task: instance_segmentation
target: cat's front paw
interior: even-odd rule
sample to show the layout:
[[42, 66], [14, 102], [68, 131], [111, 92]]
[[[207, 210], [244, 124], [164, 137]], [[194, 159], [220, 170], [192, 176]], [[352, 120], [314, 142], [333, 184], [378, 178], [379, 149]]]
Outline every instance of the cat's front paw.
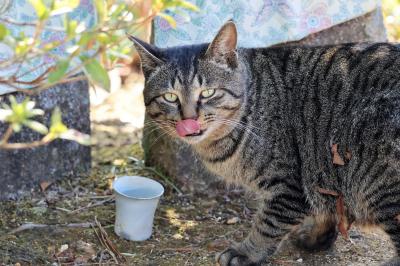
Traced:
[[392, 258], [392, 259], [388, 261], [381, 265], [384, 266], [400, 266], [400, 257], [396, 257]]
[[217, 255], [216, 259], [219, 266], [256, 266], [261, 264], [254, 262], [253, 262], [245, 255], [240, 253], [235, 249], [231, 247], [225, 250]]

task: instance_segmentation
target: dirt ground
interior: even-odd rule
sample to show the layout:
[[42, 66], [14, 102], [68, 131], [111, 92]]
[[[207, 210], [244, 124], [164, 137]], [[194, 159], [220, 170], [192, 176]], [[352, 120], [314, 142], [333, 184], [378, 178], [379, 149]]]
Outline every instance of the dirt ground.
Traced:
[[[216, 181], [207, 186], [200, 177], [189, 184], [183, 184], [171, 177], [167, 177], [155, 169], [143, 166], [140, 142], [141, 132], [136, 123], [137, 116], [125, 114], [123, 122], [113, 108], [107, 105], [118, 103], [118, 110], [125, 112], [124, 105], [136, 112], [138, 107], [127, 100], [126, 94], [130, 91], [120, 90], [104, 104], [94, 107], [93, 132], [93, 170], [89, 176], [78, 176], [51, 184], [41, 183], [31, 198], [13, 202], [0, 202], [0, 265], [169, 265], [215, 265], [215, 253], [222, 250], [232, 241], [239, 241], [245, 237], [251, 225], [251, 217], [255, 212], [256, 201], [253, 195], [247, 194], [239, 188], [227, 188], [223, 183]], [[131, 242], [118, 238], [113, 231], [113, 224], [115, 216], [111, 184], [114, 177], [121, 175], [143, 175], [156, 179], [164, 185], [165, 191], [156, 213], [153, 236], [149, 240], [141, 242]], [[386, 236], [379, 231], [362, 233], [356, 227], [350, 231], [350, 239], [346, 240], [339, 236], [334, 248], [326, 252], [315, 254], [304, 254], [285, 244], [268, 265], [378, 265], [391, 257], [394, 253], [391, 244]], [[140, 106], [140, 93], [135, 92], [139, 100]]]

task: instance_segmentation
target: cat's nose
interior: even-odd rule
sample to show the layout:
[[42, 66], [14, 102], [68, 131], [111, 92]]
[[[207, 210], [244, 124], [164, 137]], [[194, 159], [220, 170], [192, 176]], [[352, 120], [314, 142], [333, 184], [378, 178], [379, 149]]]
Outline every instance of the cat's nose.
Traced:
[[181, 116], [182, 120], [190, 119], [197, 120], [198, 118], [198, 116], [197, 111], [195, 107], [187, 107], [182, 109], [182, 113]]
[[196, 115], [197, 116], [186, 117], [182, 117], [182, 120], [198, 120], [199, 117]]

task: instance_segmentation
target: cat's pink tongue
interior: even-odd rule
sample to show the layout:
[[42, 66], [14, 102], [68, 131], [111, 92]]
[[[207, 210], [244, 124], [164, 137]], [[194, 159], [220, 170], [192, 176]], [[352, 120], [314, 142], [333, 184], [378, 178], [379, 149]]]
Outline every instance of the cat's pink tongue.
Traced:
[[179, 136], [184, 137], [188, 135], [199, 133], [200, 133], [200, 125], [198, 121], [193, 119], [187, 119], [179, 121], [178, 121], [176, 125], [176, 130]]

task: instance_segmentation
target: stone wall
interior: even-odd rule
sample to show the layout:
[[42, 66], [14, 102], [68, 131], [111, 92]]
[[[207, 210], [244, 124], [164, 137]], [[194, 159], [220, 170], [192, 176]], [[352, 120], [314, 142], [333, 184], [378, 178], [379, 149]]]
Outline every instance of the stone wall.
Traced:
[[[90, 147], [83, 146], [73, 141], [61, 140], [56, 140], [48, 145], [32, 149], [16, 150], [0, 150], [0, 200], [11, 199], [16, 199], [28, 195], [30, 191], [39, 189], [40, 182], [45, 181], [53, 181], [68, 176], [75, 176], [80, 173], [89, 172], [91, 163]], [[37, 103], [37, 106], [45, 111], [46, 115], [39, 120], [49, 126], [50, 116], [53, 109], [58, 105], [62, 111], [63, 117], [63, 122], [70, 128], [76, 129], [84, 133], [90, 134], [90, 104], [88, 90], [88, 84], [85, 80], [71, 83], [62, 84], [42, 92], [37, 96], [30, 98]], [[9, 142], [27, 142], [40, 139], [40, 135], [25, 127], [21, 132], [13, 135]], [[8, 127], [5, 123], [0, 123], [0, 137]], [[19, 101], [26, 97], [20, 93], [12, 93]], [[0, 103], [8, 100], [6, 95], [0, 97]]]

